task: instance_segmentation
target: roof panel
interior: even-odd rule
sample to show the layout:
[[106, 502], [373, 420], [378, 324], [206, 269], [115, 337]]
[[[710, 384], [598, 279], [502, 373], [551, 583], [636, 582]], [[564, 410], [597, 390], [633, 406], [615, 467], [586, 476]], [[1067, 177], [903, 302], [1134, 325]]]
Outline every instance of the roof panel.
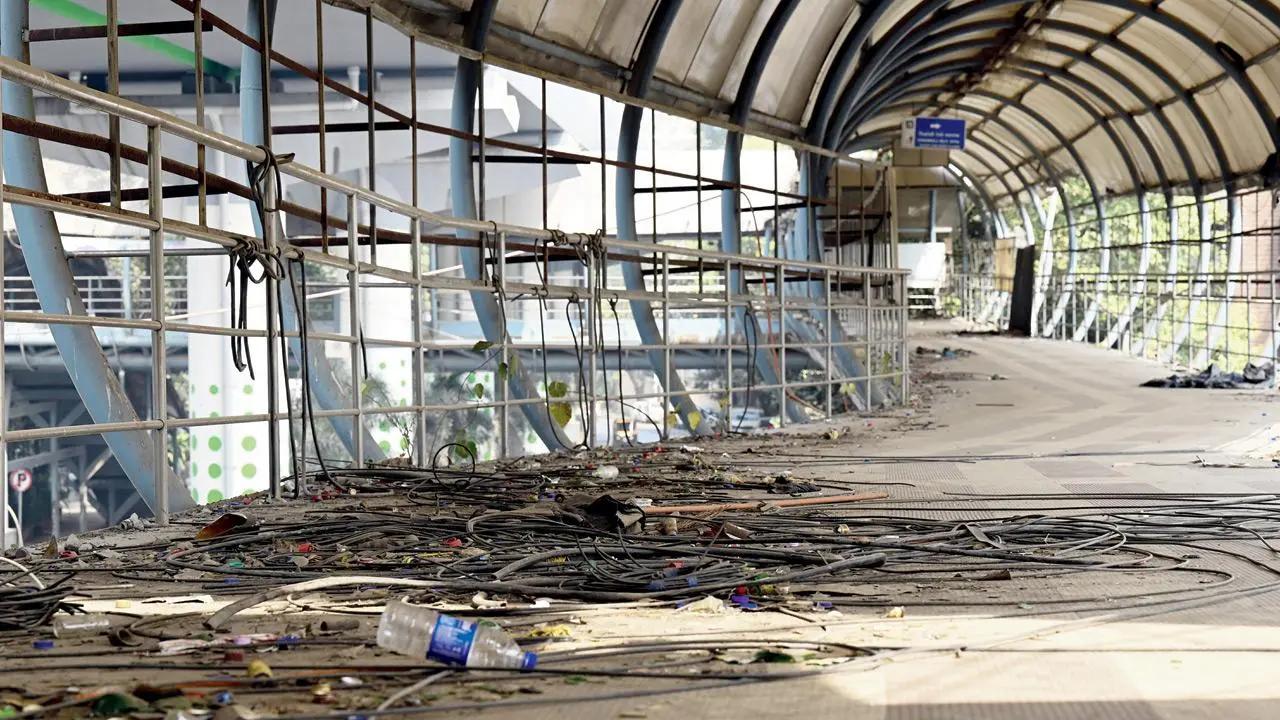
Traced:
[[[754, 12], [740, 12], [738, 3], [723, 1], [704, 43], [708, 47], [700, 49], [686, 81], [693, 88], [731, 102], [736, 96], [745, 67], [760, 39], [760, 35], [778, 5], [778, 0], [760, 0], [753, 3], [757, 6]], [[721, 23], [719, 17], [725, 14], [731, 15], [731, 20]]]
[[[1045, 121], [1053, 124], [1060, 133], [1069, 138], [1078, 134], [1094, 124], [1094, 119], [1087, 109], [1082, 107], [1047, 82], [1036, 86], [1023, 97], [1022, 104], [1039, 114]], [[1039, 126], [1042, 124], [1031, 119], [1028, 112], [1028, 120]], [[1053, 139], [1052, 145], [1061, 144]]]
[[800, 122], [811, 95], [818, 86], [817, 78], [829, 52], [833, 51], [834, 40], [849, 17], [853, 4], [847, 1], [802, 0], [780, 38], [779, 46], [767, 65], [758, 95], [757, 108], [793, 122]]
[[1166, 70], [1174, 79], [1185, 87], [1192, 87], [1219, 74], [1222, 70], [1216, 59], [1202, 52], [1194, 43], [1153, 20], [1142, 17], [1124, 30], [1119, 37]]
[[1226, 42], [1245, 58], [1251, 58], [1276, 43], [1277, 37], [1268, 25], [1260, 21], [1261, 17], [1236, 0], [1219, 0], [1213, 3], [1202, 0], [1167, 0], [1159, 6], [1161, 11], [1179, 19], [1208, 36], [1210, 40]]
[[[699, 2], [681, 4], [658, 61], [655, 71], [656, 76], [680, 84], [685, 84], [695, 58], [703, 47], [704, 39], [711, 34], [713, 21], [724, 4], [724, 0], [703, 0]], [[709, 53], [702, 56], [703, 64], [712, 64], [719, 59]], [[750, 13], [733, 13], [735, 15], [749, 19]], [[720, 23], [725, 22], [726, 18], [719, 17]], [[757, 3], [743, 3], [753, 5]]]
[[[536, 35], [541, 39], [567, 47], [583, 51], [589, 50], [585, 44], [593, 35], [597, 24], [606, 10], [609, 0], [547, 0], [536, 30]], [[647, 4], [638, 1], [636, 5]], [[607, 59], [617, 61], [613, 58], [604, 57]], [[624, 62], [630, 59], [625, 57]]]
[[1113, 69], [1118, 75], [1127, 79], [1153, 101], [1158, 102], [1175, 96], [1171, 89], [1149, 68], [1122, 51], [1104, 46], [1091, 52], [1091, 56], [1099, 62]]
[[1183, 138], [1188, 150], [1202, 178], [1214, 178], [1220, 175], [1218, 165], [1207, 138], [1191, 111], [1180, 102], [1164, 107], [1165, 114], [1179, 136]]
[[[1115, 120], [1109, 123], [1112, 130], [1120, 140], [1132, 159], [1140, 176], [1142, 186], [1158, 186], [1160, 182], [1160, 177], [1156, 170], [1156, 166], [1139, 137], [1128, 123], [1119, 120]], [[1161, 162], [1167, 164], [1166, 159], [1173, 160], [1175, 156], [1157, 155]], [[1139, 132], [1149, 141], [1146, 131], [1139, 125]], [[1153, 150], [1160, 152], [1158, 144], [1151, 143]], [[1128, 182], [1120, 183], [1120, 187], [1128, 187]]]
[[[1196, 96], [1225, 148], [1233, 173], [1253, 173], [1276, 148], [1267, 128], [1280, 109], [1280, 56], [1270, 57], [1280, 43], [1280, 0], [1166, 0], [1155, 4], [1157, 17], [1135, 16], [1131, 9], [1093, 0], [1063, 0], [1049, 16], [1051, 30], [1045, 30], [1021, 15], [1030, 3], [1006, 3], [969, 15], [967, 11], [983, 5], [955, 0], [925, 20], [932, 28], [912, 27], [904, 36], [913, 47], [894, 69], [915, 63], [934, 68], [954, 65], [953, 71], [909, 84], [891, 74], [890, 91], [874, 87], [866, 97], [889, 100], [876, 114], [861, 118], [859, 133], [892, 130], [903, 115], [950, 106], [956, 99], [946, 92], [934, 103], [929, 93], [940, 88], [976, 89], [1007, 98], [1021, 98], [1052, 122], [1059, 135], [1081, 138], [1073, 145], [1111, 186], [1127, 191], [1130, 180], [1113, 142], [1075, 100], [1010, 70], [1024, 61], [1065, 69], [1061, 81], [1103, 116], [1114, 116], [1115, 108], [1069, 78], [1089, 83], [1134, 115], [1138, 130], [1119, 119], [1110, 125], [1133, 156], [1144, 184], [1155, 186], [1159, 178], [1139, 136], [1147, 137], [1174, 183], [1189, 180], [1174, 137], [1184, 140], [1198, 177], [1213, 182], [1220, 172], [1208, 138], [1192, 113], [1154, 70], [1156, 66], [1186, 89], [1200, 88]], [[715, 118], [738, 91], [746, 63], [779, 0], [694, 0], [684, 3], [658, 63], [658, 77], [687, 91], [678, 102]], [[800, 0], [762, 74], [753, 109], [777, 127], [791, 126], [799, 138], [825, 73], [854, 24], [864, 0]], [[656, 0], [500, 0], [495, 20], [508, 28], [604, 61], [624, 70], [630, 67]], [[497, 52], [511, 54], [508, 59], [616, 92], [617, 70], [592, 73], [587, 64], [553, 57], [518, 41], [500, 43]], [[1235, 81], [1222, 81], [1222, 57], [1204, 52], [1162, 18], [1229, 46], [1251, 62], [1247, 74], [1264, 103], [1264, 120]], [[1056, 136], [1024, 114], [971, 91], [961, 104], [978, 112], [1000, 108], [1000, 115], [1057, 162], [1073, 166]], [[878, 43], [907, 18], [917, 19], [924, 0], [892, 0], [868, 36]], [[1029, 173], [1040, 174], [1032, 155], [1009, 131], [988, 123], [980, 128]], [[992, 18], [1006, 19], [982, 29], [953, 35], [938, 29], [984, 23]], [[429, 3], [403, 0], [371, 0], [384, 5], [411, 4], [420, 15]], [[1073, 24], [1101, 35], [1099, 41], [1063, 29]], [[856, 64], [841, 78], [866, 77], [867, 67]], [[1072, 56], [1079, 52], [1114, 70], [1114, 74]], [[467, 9], [471, 0], [443, 0], [453, 7]], [[422, 26], [421, 31], [440, 33], [440, 23]], [[938, 52], [938, 48], [958, 43], [966, 49]], [[1148, 101], [1164, 104], [1160, 114], [1152, 113]], [[911, 90], [897, 100], [890, 96], [910, 85]], [[871, 55], [860, 51], [854, 58], [864, 62]], [[328, 0], [338, 5], [363, 0]], [[981, 58], [971, 65], [957, 61]], [[1045, 68], [1022, 66], [1034, 73]], [[1161, 120], [1173, 125], [1172, 136]]]
[[535, 32], [548, 0], [504, 0], [499, 2], [495, 11], [495, 22], [530, 33]]
[[[1093, 103], [1096, 108], [1107, 114], [1114, 112], [1112, 106], [1107, 101], [1107, 97], [1123, 108], [1130, 111], [1142, 111], [1145, 107], [1144, 98], [1137, 96], [1111, 75], [1096, 68], [1085, 64], [1072, 66], [1069, 76], [1062, 80], [1075, 92]], [[1099, 93], [1106, 97], [1099, 97]]]
[[1254, 148], [1267, 146], [1269, 138], [1252, 106], [1234, 83], [1223, 81], [1195, 95], [1209, 120], [1219, 130], [1218, 134], [1226, 151], [1232, 171], [1239, 173], [1248, 172], [1257, 168], [1260, 160]]
[[[1170, 134], [1166, 131], [1158, 116], [1153, 113], [1133, 115], [1134, 122], [1161, 161], [1169, 181], [1175, 185], [1181, 185], [1189, 179], [1189, 175]], [[1129, 143], [1139, 157], [1139, 162], [1144, 164], [1144, 177], [1148, 177], [1154, 186], [1158, 178], [1154, 175], [1154, 165], [1145, 156], [1146, 152], [1142, 145], [1133, 140]], [[1112, 125], [1129, 136], [1136, 137], [1126, 124], [1117, 122]]]
[[[579, 37], [590, 37], [587, 47], [588, 52], [624, 67], [629, 67], [640, 44], [642, 31], [647, 25], [657, 0], [605, 0], [605, 6], [589, 34]], [[588, 0], [588, 7], [593, 6], [596, 0]], [[569, 5], [574, 5], [576, 0], [568, 0]]]
[[1132, 179], [1119, 148], [1112, 141], [1109, 135], [1100, 127], [1095, 127], [1074, 142], [1074, 147], [1079, 154], [1090, 159], [1086, 166], [1100, 192], [1111, 194], [1132, 186]]

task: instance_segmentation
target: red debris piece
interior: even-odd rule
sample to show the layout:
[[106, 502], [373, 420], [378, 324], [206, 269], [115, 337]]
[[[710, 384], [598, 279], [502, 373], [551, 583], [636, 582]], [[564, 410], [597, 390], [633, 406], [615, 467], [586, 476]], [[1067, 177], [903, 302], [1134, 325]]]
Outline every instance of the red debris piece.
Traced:
[[225, 513], [199, 530], [195, 536], [195, 540], [205, 540], [219, 537], [245, 527], [251, 525], [249, 518], [241, 513]]
[[449, 538], [444, 541], [444, 546], [452, 548], [459, 548], [463, 546], [463, 543], [461, 539], [454, 537], [453, 538]]

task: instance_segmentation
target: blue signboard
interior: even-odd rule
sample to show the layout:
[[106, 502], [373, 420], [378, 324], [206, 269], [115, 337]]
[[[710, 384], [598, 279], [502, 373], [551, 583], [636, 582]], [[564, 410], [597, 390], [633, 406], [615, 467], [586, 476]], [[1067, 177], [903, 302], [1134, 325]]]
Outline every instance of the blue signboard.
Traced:
[[950, 118], [918, 117], [903, 121], [902, 134], [902, 143], [905, 147], [915, 149], [928, 149], [961, 150], [965, 149], [966, 121], [962, 119]]

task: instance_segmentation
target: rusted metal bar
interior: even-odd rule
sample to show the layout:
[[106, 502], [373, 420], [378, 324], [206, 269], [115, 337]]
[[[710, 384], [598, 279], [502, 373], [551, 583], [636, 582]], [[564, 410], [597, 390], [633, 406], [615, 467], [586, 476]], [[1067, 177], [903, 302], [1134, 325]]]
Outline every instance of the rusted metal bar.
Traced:
[[[83, 26], [31, 29], [28, 34], [28, 41], [35, 42], [105, 38], [109, 37], [109, 25]], [[181, 34], [193, 32], [192, 21], [172, 21], [117, 24], [117, 37], [147, 36], [152, 35]], [[214, 29], [212, 23], [205, 22], [202, 28], [206, 31]]]
[[[107, 18], [108, 92], [113, 95], [120, 95], [119, 78], [119, 44], [118, 21], [118, 0], [106, 0]], [[112, 113], [108, 118], [110, 146], [109, 157], [112, 198], [111, 203], [114, 208], [120, 208], [121, 172], [121, 136], [120, 118]]]
[[[375, 97], [377, 81], [374, 65], [373, 26], [372, 6], [366, 8], [365, 13], [366, 66], [367, 114], [367, 165], [368, 169], [367, 186], [370, 192], [376, 192], [377, 186], [376, 133], [377, 131], [375, 114], [378, 104]], [[377, 251], [378, 237], [377, 217], [378, 209], [375, 204], [368, 204], [368, 218], [372, 236], [369, 244], [371, 264], [378, 264], [378, 255]], [[412, 124], [412, 117], [407, 122]], [[483, 175], [481, 187], [483, 188]]]
[[[369, 131], [369, 124], [365, 122], [344, 122], [346, 123], [310, 124], [302, 124], [275, 126], [272, 130], [274, 135], [289, 135], [331, 133], [344, 133], [365, 132]], [[382, 121], [374, 123], [374, 130], [379, 131], [409, 130], [413, 125], [398, 121]]]
[[[415, 123], [410, 116], [375, 100], [368, 95], [328, 77], [273, 49], [269, 53], [272, 60], [303, 77], [316, 81], [346, 97], [364, 105], [371, 105], [378, 113], [424, 131], [478, 142], [480, 138], [478, 134], [420, 121]], [[259, 43], [233, 25], [207, 10], [202, 10], [204, 18], [218, 29], [251, 49], [261, 50]], [[488, 147], [506, 149], [538, 155], [544, 151], [539, 147], [491, 137], [485, 141]], [[548, 156], [593, 163], [600, 162], [600, 158], [561, 150], [547, 149]], [[771, 189], [758, 186], [719, 181], [723, 189], [747, 190], [772, 194]], [[647, 171], [652, 168], [607, 158], [604, 163], [611, 167]], [[657, 169], [657, 174], [696, 182], [697, 175], [670, 170]], [[169, 0], [175, 4], [194, 12], [194, 0]], [[778, 196], [799, 200], [805, 199], [805, 195], [778, 190]], [[811, 202], [813, 206], [827, 205], [826, 199], [814, 197]]]
[[[202, 0], [195, 0], [195, 11], [192, 16], [193, 40], [195, 59], [195, 93], [196, 123], [201, 127], [205, 126], [204, 67], [203, 34], [206, 30], [206, 23], [200, 19], [201, 15]], [[198, 225], [207, 226], [206, 148], [203, 143], [197, 143], [198, 199]], [[213, 29], [210, 24], [207, 29]]]
[[[326, 120], [324, 73], [324, 39], [323, 0], [316, 0], [315, 5], [317, 84], [317, 101], [318, 123], [316, 129], [318, 136], [318, 163], [320, 172], [327, 173], [327, 140], [326, 135], [329, 129]], [[321, 186], [319, 190], [320, 196], [321, 233], [323, 251], [328, 253], [328, 189]], [[287, 125], [272, 130], [277, 134], [293, 134], [288, 132], [280, 132]]]
[[[165, 186], [162, 190], [162, 198], [205, 197], [205, 190], [200, 183]], [[63, 194], [64, 198], [102, 204], [110, 202], [113, 195], [109, 189], [104, 191], [92, 191]], [[122, 189], [119, 198], [121, 202], [146, 201], [150, 199], [150, 189], [143, 188]], [[229, 191], [225, 190], [215, 190], [213, 194], [223, 194]]]

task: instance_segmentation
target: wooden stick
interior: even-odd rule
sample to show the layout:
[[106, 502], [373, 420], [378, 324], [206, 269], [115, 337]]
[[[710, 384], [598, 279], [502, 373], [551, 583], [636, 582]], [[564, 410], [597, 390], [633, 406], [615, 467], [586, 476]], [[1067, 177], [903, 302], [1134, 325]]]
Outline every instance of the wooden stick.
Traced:
[[756, 501], [668, 506], [661, 506], [645, 508], [645, 515], [661, 515], [681, 513], [714, 512], [734, 510], [759, 510], [763, 504], [782, 508], [789, 507], [847, 503], [884, 499], [889, 497], [887, 493], [879, 492], [864, 492], [851, 494], [802, 498], [794, 498], [775, 501]]

